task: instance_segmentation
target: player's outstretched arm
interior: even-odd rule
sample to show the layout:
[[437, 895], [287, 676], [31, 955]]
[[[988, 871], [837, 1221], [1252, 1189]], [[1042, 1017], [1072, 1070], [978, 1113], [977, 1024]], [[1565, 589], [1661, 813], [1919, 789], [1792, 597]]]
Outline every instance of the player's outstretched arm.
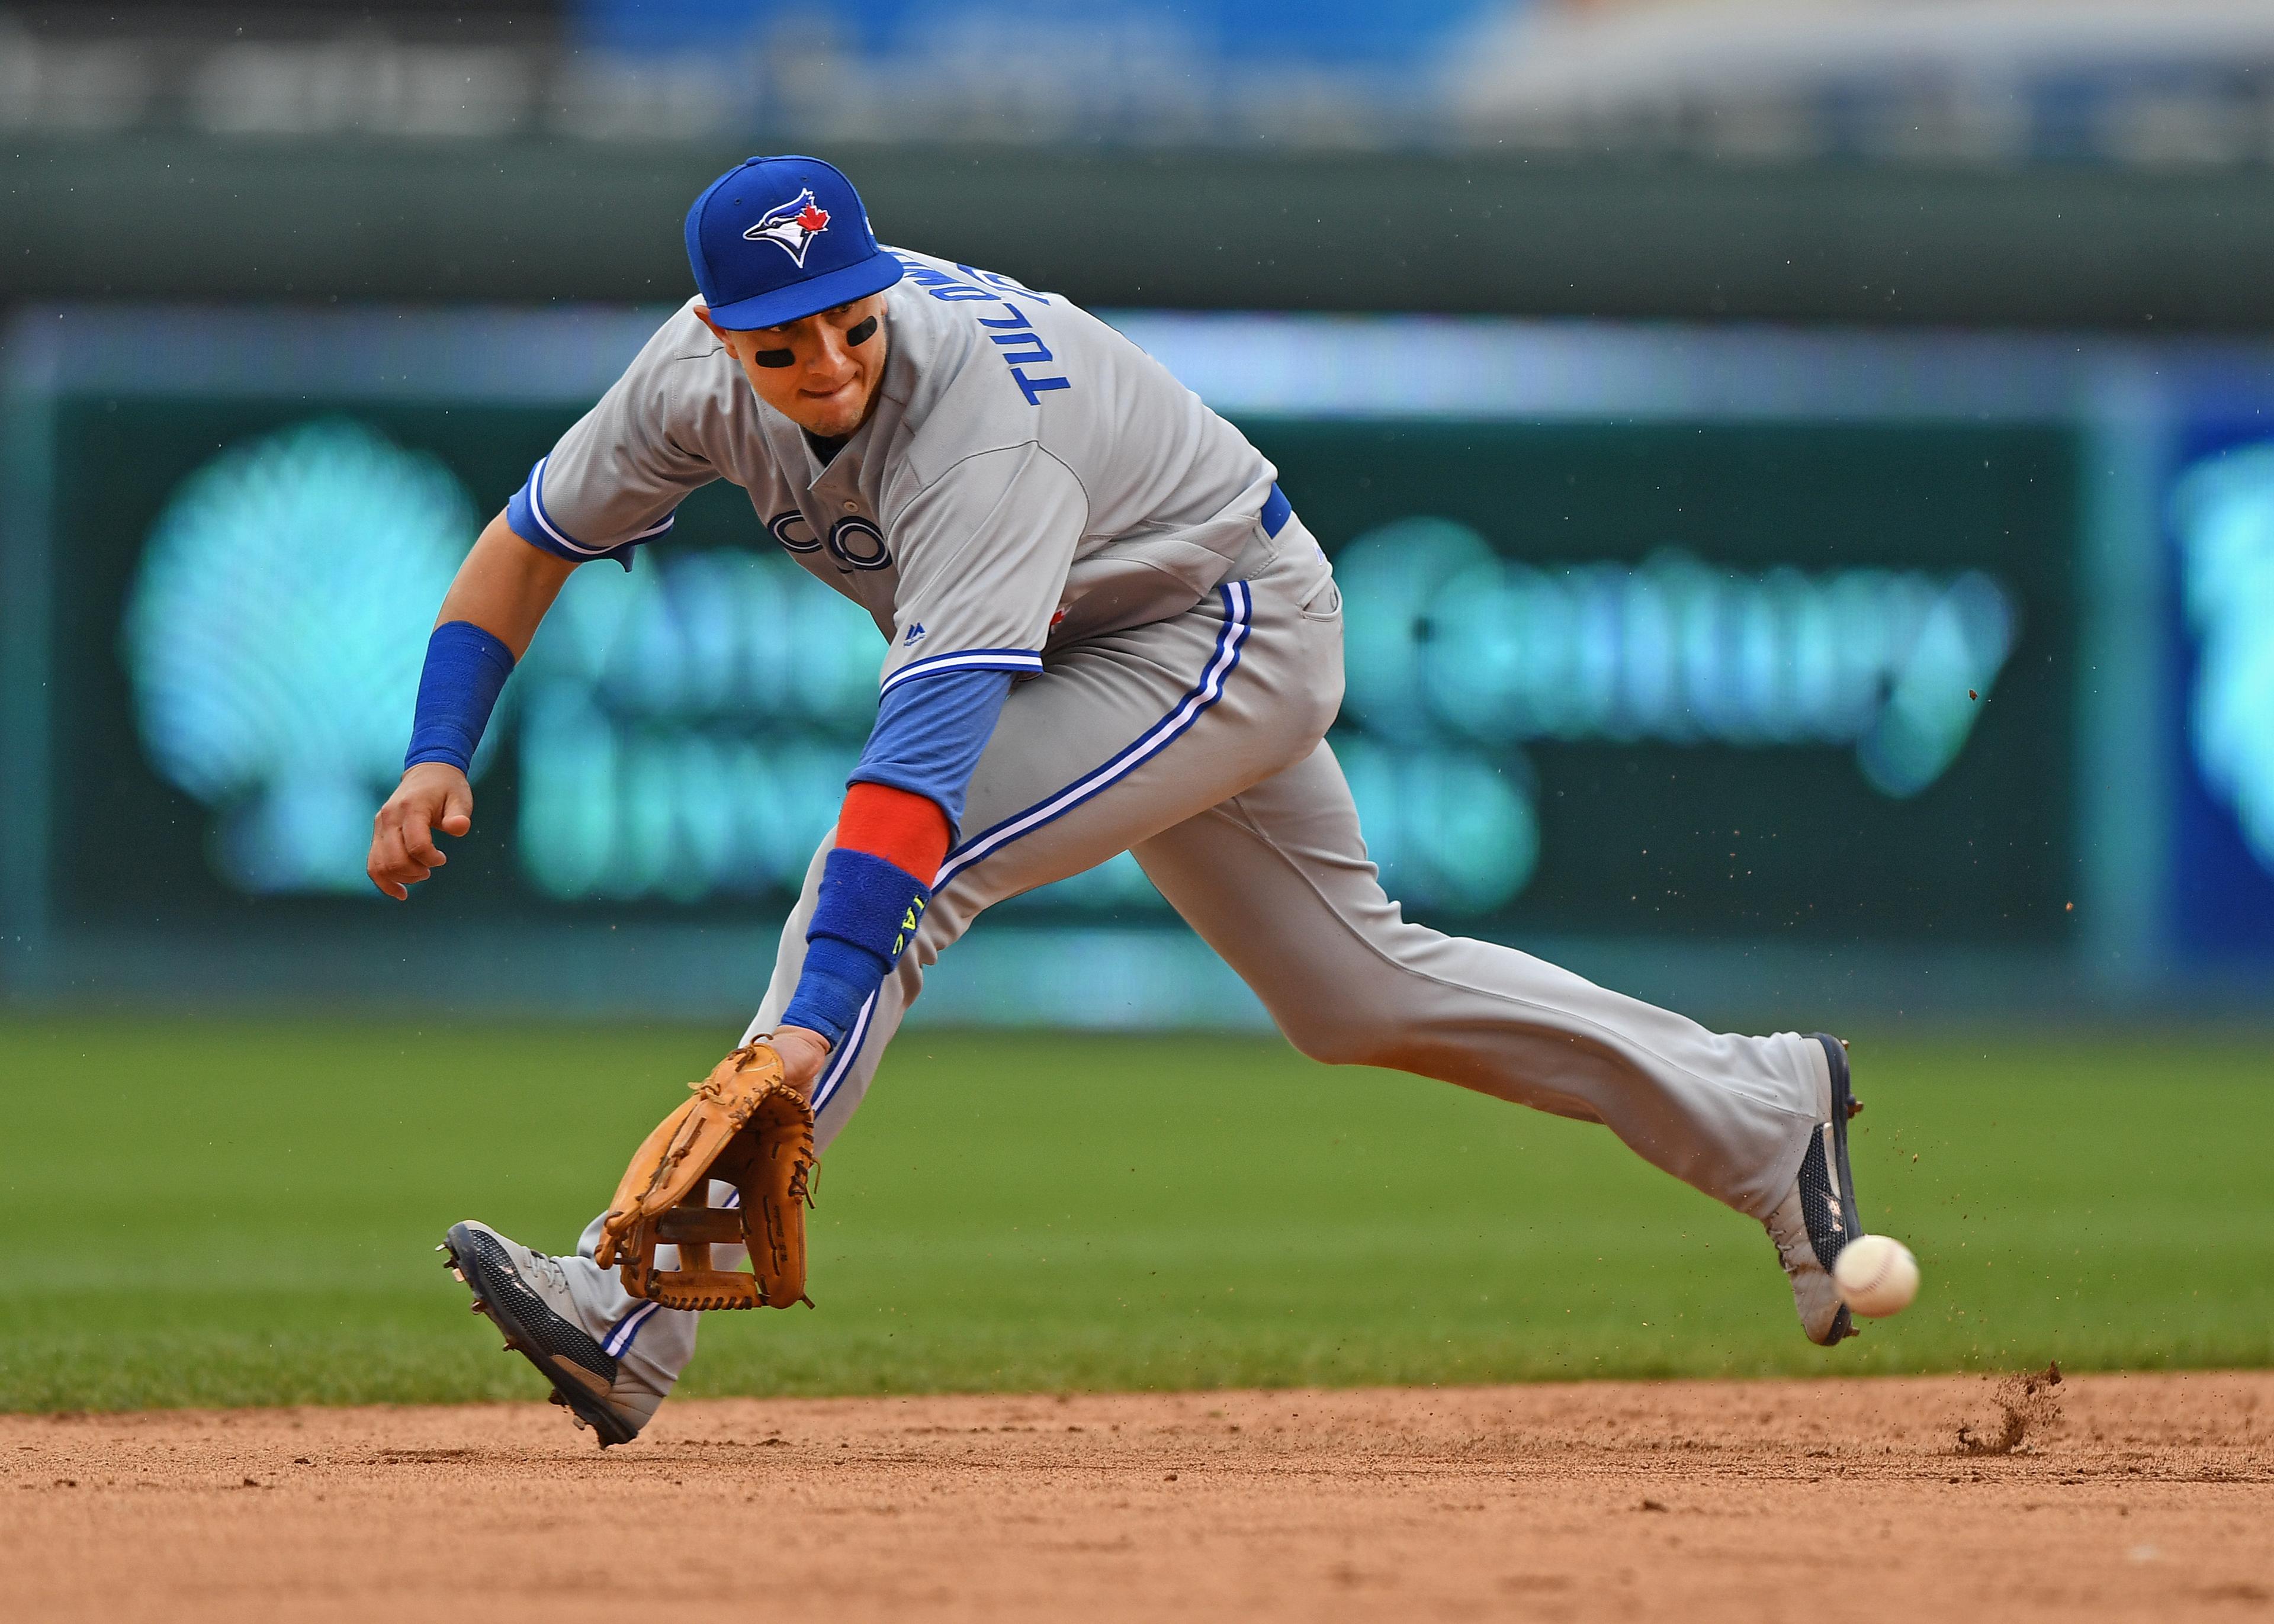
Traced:
[[448, 861], [433, 838], [436, 830], [456, 838], [470, 831], [473, 801], [466, 769], [506, 676], [523, 655], [575, 564], [523, 542], [501, 513], [486, 528], [456, 576], [437, 619], [422, 679], [417, 720], [403, 778], [376, 816], [367, 873], [380, 891], [396, 899]]

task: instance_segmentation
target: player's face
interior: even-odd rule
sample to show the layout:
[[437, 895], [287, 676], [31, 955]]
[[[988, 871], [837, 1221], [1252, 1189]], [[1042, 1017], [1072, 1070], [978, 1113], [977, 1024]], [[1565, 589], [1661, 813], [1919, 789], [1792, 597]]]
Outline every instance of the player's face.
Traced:
[[874, 295], [780, 327], [736, 332], [712, 328], [741, 365], [758, 397], [807, 431], [829, 439], [850, 434], [865, 420], [876, 399], [887, 351], [884, 295]]

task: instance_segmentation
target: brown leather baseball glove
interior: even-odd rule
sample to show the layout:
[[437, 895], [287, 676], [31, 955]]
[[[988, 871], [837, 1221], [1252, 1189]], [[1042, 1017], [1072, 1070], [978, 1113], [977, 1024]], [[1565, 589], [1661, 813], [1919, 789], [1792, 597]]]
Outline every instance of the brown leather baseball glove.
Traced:
[[[809, 1204], [809, 1182], [815, 1162], [813, 1113], [805, 1097], [784, 1081], [780, 1059], [764, 1041], [755, 1041], [728, 1055], [638, 1147], [612, 1201], [594, 1259], [602, 1267], [618, 1267], [626, 1291], [675, 1309], [703, 1310], [779, 1307], [806, 1301], [805, 1210]], [[747, 1245], [752, 1274], [712, 1267], [711, 1246], [737, 1242]], [[740, 1193], [739, 1207], [713, 1208], [707, 1205], [709, 1179], [731, 1183]], [[677, 1247], [679, 1267], [658, 1269], [655, 1252], [660, 1244]]]

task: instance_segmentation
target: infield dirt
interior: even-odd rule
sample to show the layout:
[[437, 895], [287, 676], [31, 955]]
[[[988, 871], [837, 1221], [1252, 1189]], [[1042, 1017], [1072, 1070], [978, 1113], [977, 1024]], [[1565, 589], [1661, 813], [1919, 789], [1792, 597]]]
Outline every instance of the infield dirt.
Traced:
[[0, 1417], [0, 1538], [11, 1619], [609, 1620], [787, 1617], [814, 1620], [1422, 1619], [2054, 1619], [2274, 1618], [2274, 1373], [2087, 1377], [2037, 1376], [1130, 1395], [689, 1402], [669, 1404], [641, 1441], [602, 1454], [547, 1405]]

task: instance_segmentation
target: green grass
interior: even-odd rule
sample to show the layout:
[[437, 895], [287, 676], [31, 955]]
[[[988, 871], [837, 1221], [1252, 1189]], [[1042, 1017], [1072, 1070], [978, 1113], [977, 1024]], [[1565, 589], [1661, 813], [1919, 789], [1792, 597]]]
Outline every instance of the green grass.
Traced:
[[[2058, 1358], [2072, 1368], [2274, 1364], [2274, 1064], [2263, 1041], [1859, 1041], [1857, 1172], [1868, 1218], [1917, 1249], [1927, 1283], [1916, 1308], [1831, 1355], [1805, 1344], [1759, 1229], [1643, 1165], [1604, 1133], [1397, 1074], [1323, 1069], [1268, 1041], [981, 1036], [913, 1032], [894, 1049], [859, 1121], [822, 1168], [810, 1269], [818, 1310], [714, 1317], [684, 1391], [716, 1394], [1172, 1387], [1992, 1368]], [[471, 1318], [431, 1249], [450, 1221], [475, 1214], [538, 1246], [567, 1248], [640, 1135], [715, 1058], [719, 1031], [20, 1019], [0, 1023], [0, 1408], [24, 1410], [531, 1396], [536, 1380]]]

